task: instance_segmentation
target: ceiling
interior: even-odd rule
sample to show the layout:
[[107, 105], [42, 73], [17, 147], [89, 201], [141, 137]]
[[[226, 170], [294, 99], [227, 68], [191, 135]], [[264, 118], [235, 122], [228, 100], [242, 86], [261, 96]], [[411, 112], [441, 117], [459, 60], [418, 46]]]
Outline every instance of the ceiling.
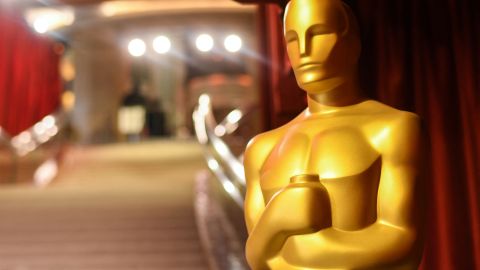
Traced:
[[[233, 0], [198, 0], [194, 1], [190, 0], [151, 0], [147, 1], [137, 0], [121, 0], [116, 2], [152, 2], [162, 3], [166, 5], [173, 6], [180, 4], [181, 5], [186, 2], [195, 5], [195, 3], [202, 4], [202, 2], [208, 2], [212, 4], [229, 2], [235, 4]], [[78, 5], [91, 4], [95, 4], [103, 2], [108, 2], [108, 0], [46, 0], [40, 1], [36, 0], [39, 2], [49, 2], [53, 4], [59, 4]]]
[[[243, 5], [231, 0], [174, 0], [176, 1], [168, 0], [154, 0], [144, 1], [138, 0], [136, 1], [103, 1], [99, 6], [100, 12], [107, 17], [127, 15], [132, 14], [139, 15], [143, 13], [179, 12], [206, 11], [230, 11], [251, 10], [253, 6]], [[94, 1], [92, 0], [61, 0], [64, 1]]]
[[76, 24], [83, 22], [115, 21], [134, 18], [140, 18], [148, 16], [166, 14], [177, 15], [197, 13], [234, 12], [252, 12], [256, 9], [254, 5], [243, 5], [232, 0], [117, 0], [113, 1], [99, 0], [3, 0], [21, 6], [30, 25], [33, 25], [40, 16], [48, 20], [54, 18], [58, 20], [49, 24], [49, 29], [67, 27], [73, 23], [73, 16]]
[[243, 6], [237, 2], [233, 0], [114, 0], [116, 1], [108, 0], [4, 0], [2, 1], [11, 2], [17, 4], [36, 6], [40, 5], [45, 6], [50, 6], [67, 5], [79, 7], [79, 6], [92, 5], [98, 4], [106, 2], [115, 2], [127, 4], [132, 3], [141, 3], [146, 6], [151, 5], [160, 5], [167, 6], [171, 8], [182, 7], [188, 5], [192, 8], [198, 7], [202, 7], [208, 5], [214, 7], [218, 5], [222, 6], [237, 7]]
[[[118, 14], [139, 13], [146, 12], [150, 13], [154, 12], [171, 11], [180, 11], [211, 10], [211, 11], [220, 10], [230, 11], [235, 10], [252, 10], [252, 5], [244, 5], [234, 1], [235, 0], [113, 0], [115, 1], [107, 0], [0, 0], [0, 5], [15, 6], [25, 9], [43, 7], [57, 8], [58, 7], [71, 7], [78, 10], [100, 8], [107, 9], [109, 17]], [[104, 13], [104, 10], [99, 10], [103, 13]]]

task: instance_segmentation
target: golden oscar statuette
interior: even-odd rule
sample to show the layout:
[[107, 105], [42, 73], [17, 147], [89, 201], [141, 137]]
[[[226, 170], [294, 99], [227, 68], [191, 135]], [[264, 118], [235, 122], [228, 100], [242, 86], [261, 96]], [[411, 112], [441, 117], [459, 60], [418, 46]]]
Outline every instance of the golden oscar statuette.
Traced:
[[413, 113], [397, 110], [381, 103], [363, 98], [358, 83], [357, 69], [361, 47], [357, 22], [350, 8], [340, 0], [293, 0], [287, 5], [284, 22], [284, 32], [289, 56], [298, 84], [308, 95], [308, 108], [286, 125], [256, 136], [248, 145], [245, 155], [245, 169], [247, 184], [245, 215], [249, 236], [246, 246], [247, 261], [253, 270], [272, 269], [276, 270], [365, 269], [417, 269], [422, 253], [422, 234], [420, 228], [421, 207], [422, 201], [418, 197], [419, 181], [419, 164], [421, 153], [421, 134], [419, 117]]

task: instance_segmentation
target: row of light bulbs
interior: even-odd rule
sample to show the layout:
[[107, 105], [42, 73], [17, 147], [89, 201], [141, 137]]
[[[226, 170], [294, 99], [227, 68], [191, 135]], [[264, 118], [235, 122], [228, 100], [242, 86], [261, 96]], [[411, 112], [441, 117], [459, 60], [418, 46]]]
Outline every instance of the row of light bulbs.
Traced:
[[[162, 35], [157, 37], [153, 40], [152, 45], [154, 51], [160, 54], [166, 54], [171, 50], [172, 44], [170, 40], [167, 36]], [[201, 52], [208, 52], [212, 50], [215, 46], [213, 37], [208, 34], [200, 34], [195, 41], [196, 48]], [[135, 38], [130, 41], [128, 45], [128, 50], [131, 55], [135, 57], [143, 56], [146, 52], [147, 48], [145, 41], [139, 38]], [[243, 41], [238, 35], [232, 34], [225, 37], [224, 42], [224, 46], [227, 51], [233, 53], [239, 52], [243, 45]]]

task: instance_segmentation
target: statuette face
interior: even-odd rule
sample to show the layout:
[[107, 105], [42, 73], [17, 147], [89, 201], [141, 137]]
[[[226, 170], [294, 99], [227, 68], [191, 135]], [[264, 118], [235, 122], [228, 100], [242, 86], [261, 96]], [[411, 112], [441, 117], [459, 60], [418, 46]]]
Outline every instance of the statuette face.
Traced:
[[401, 111], [375, 101], [365, 99], [358, 84], [357, 63], [360, 52], [360, 41], [356, 21], [350, 9], [340, 0], [292, 0], [287, 7], [285, 18], [285, 35], [288, 53], [298, 84], [307, 94], [309, 108], [285, 125], [257, 136], [248, 144], [244, 160], [247, 189], [245, 204], [245, 215], [249, 236], [246, 247], [247, 260], [253, 270], [270, 269], [278, 270], [369, 269], [416, 269], [419, 263], [422, 247], [419, 219], [422, 210], [419, 195], [418, 165], [421, 155], [421, 135], [419, 118], [412, 113]]
[[297, 0], [289, 3], [286, 9], [284, 32], [287, 46], [287, 50], [293, 70], [294, 70], [299, 86], [306, 91], [311, 92], [321, 91], [321, 82], [329, 79], [334, 80], [341, 76], [346, 72], [354, 72], [360, 52], [360, 42], [356, 22], [351, 12], [347, 6], [340, 1], [327, 1]]

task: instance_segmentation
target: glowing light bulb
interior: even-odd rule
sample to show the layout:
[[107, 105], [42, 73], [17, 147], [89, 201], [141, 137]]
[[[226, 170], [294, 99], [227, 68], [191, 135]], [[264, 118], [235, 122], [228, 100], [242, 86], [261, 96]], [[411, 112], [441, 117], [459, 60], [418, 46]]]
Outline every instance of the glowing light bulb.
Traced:
[[169, 38], [165, 36], [159, 36], [155, 38], [153, 42], [153, 47], [156, 52], [160, 54], [164, 54], [170, 51], [171, 47], [171, 42]]
[[144, 41], [140, 39], [134, 39], [130, 41], [128, 45], [128, 50], [131, 55], [135, 57], [139, 57], [144, 55], [146, 51], [146, 45]]
[[46, 33], [49, 29], [50, 25], [49, 21], [45, 18], [43, 17], [39, 17], [41, 18], [36, 19], [33, 24], [33, 27], [36, 32], [42, 34]]
[[206, 34], [202, 34], [198, 36], [196, 40], [196, 46], [199, 51], [203, 52], [207, 52], [212, 50], [214, 45], [214, 41], [212, 37], [210, 35]]
[[226, 50], [233, 53], [240, 51], [242, 47], [243, 43], [241, 38], [237, 35], [232, 34], [232, 35], [227, 36], [224, 41], [224, 45]]

